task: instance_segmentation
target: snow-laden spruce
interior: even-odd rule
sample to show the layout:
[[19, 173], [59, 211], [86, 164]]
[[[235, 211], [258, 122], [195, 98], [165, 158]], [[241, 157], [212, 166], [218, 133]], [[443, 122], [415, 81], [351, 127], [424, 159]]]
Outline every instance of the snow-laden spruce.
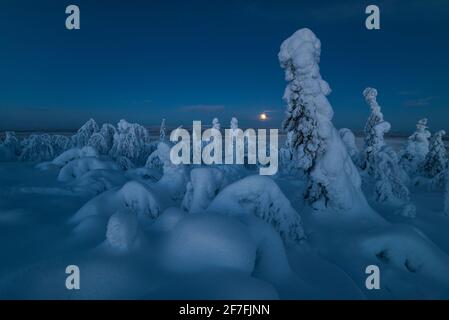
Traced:
[[339, 210], [347, 210], [357, 205], [366, 206], [366, 201], [361, 189], [361, 179], [337, 131], [332, 124], [333, 110], [326, 96], [330, 94], [331, 90], [327, 82], [322, 79], [319, 70], [319, 65], [321, 50], [321, 42], [310, 29], [301, 29], [282, 43], [279, 55], [280, 64], [285, 71], [285, 77], [288, 82], [284, 95], [284, 99], [287, 104], [286, 118], [283, 123], [283, 129], [288, 133], [287, 144], [291, 152], [291, 165], [304, 171], [309, 180], [309, 184], [304, 198], [317, 209], [333, 208]]
[[20, 155], [21, 153], [21, 147], [20, 142], [15, 133], [16, 132], [7, 131], [6, 133], [5, 131], [5, 136], [4, 140], [0, 144], [0, 161], [13, 161], [17, 159]]
[[61, 135], [52, 135], [51, 138], [51, 142], [54, 152], [55, 156], [59, 155], [73, 147], [73, 143], [71, 139], [69, 137]]
[[422, 165], [421, 171], [424, 176], [428, 178], [434, 178], [438, 175], [446, 170], [448, 157], [446, 148], [443, 139], [446, 133], [444, 130], [440, 130], [433, 135], [430, 141], [430, 145], [429, 150]]
[[93, 134], [99, 131], [99, 129], [98, 125], [95, 121], [94, 119], [89, 119], [84, 125], [80, 127], [76, 134], [72, 136], [72, 141], [74, 146], [77, 147], [81, 148], [88, 145], [89, 140]]
[[52, 160], [54, 157], [54, 149], [53, 149], [50, 135], [46, 134], [32, 134], [27, 138], [23, 140], [21, 144], [22, 152], [19, 159], [23, 161], [39, 162]]
[[217, 130], [221, 130], [221, 125], [218, 118], [213, 118], [212, 123], [212, 128], [216, 129]]
[[[370, 163], [373, 159], [370, 159], [374, 146], [380, 146], [384, 144], [383, 138], [376, 131], [376, 126], [383, 122], [386, 127], [391, 125], [388, 123], [384, 123], [383, 115], [380, 108], [379, 104], [377, 102], [377, 90], [373, 88], [366, 88], [363, 92], [364, 99], [370, 107], [371, 111], [370, 115], [365, 126], [364, 131], [365, 139], [364, 137], [365, 146], [364, 150], [362, 168], [366, 170], [366, 171], [370, 171]], [[379, 138], [382, 141], [378, 141]]]
[[[299, 241], [305, 237], [301, 220], [299, 215], [277, 185], [271, 178], [263, 176], [249, 176], [234, 183], [224, 188], [213, 200], [207, 210], [212, 212], [216, 212], [229, 215], [252, 214], [265, 221], [277, 230], [284, 240], [291, 242]], [[217, 189], [218, 183], [214, 183], [212, 189]]]
[[110, 156], [116, 159], [121, 156], [125, 156], [137, 165], [143, 164], [149, 154], [147, 154], [147, 145], [150, 141], [150, 137], [146, 128], [136, 123], [130, 123], [123, 119], [118, 122], [117, 131], [114, 136], [114, 140], [113, 145], [109, 153]]
[[8, 131], [6, 132], [5, 133], [5, 138], [2, 144], [7, 148], [9, 148], [14, 156], [19, 156], [21, 152], [21, 147], [20, 142], [15, 133], [16, 132]]
[[400, 158], [400, 165], [411, 177], [415, 176], [419, 174], [419, 169], [422, 165], [429, 151], [429, 139], [431, 135], [427, 128], [427, 119], [422, 119], [418, 121], [416, 127], [416, 131], [409, 137], [407, 141], [404, 149], [401, 153]]
[[112, 124], [106, 123], [107, 124], [103, 124], [99, 132], [104, 138], [106, 140], [107, 148], [108, 152], [112, 147], [114, 142], [114, 136], [116, 135], [117, 131], [117, 130]]
[[377, 102], [377, 90], [373, 88], [366, 88], [363, 93], [366, 101], [371, 109], [371, 113], [365, 127], [365, 137], [364, 162], [363, 167], [367, 175], [372, 178], [375, 184], [375, 200], [382, 203], [382, 201], [402, 208], [397, 213], [407, 217], [414, 217], [416, 210], [414, 206], [410, 204], [410, 194], [408, 189], [404, 182], [406, 178], [405, 174], [399, 164], [399, 160], [395, 151], [384, 142], [384, 135], [390, 130], [391, 126], [383, 117], [380, 106]]
[[166, 133], [166, 122], [165, 118], [163, 118], [160, 127], [160, 136], [159, 140], [161, 141], [165, 141]]

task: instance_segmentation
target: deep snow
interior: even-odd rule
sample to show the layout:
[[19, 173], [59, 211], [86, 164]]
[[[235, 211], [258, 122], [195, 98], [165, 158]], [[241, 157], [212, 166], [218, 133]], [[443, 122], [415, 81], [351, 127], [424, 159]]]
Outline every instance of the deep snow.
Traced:
[[[55, 298], [60, 299], [95, 298], [155, 299], [162, 298], [255, 298], [265, 299], [320, 298], [353, 299], [402, 298], [448, 298], [449, 286], [449, 237], [449, 217], [443, 215], [442, 193], [420, 187], [412, 188], [412, 199], [417, 208], [417, 219], [408, 219], [394, 214], [394, 208], [382, 206], [367, 196], [376, 217], [375, 222], [356, 218], [360, 215], [336, 215], [331, 212], [314, 212], [304, 204], [299, 196], [306, 185], [301, 180], [285, 177], [270, 178], [253, 176], [259, 183], [252, 189], [239, 182], [243, 189], [232, 187], [234, 181], [223, 183], [220, 176], [212, 185], [201, 183], [202, 176], [219, 175], [215, 167], [192, 170], [194, 208], [191, 212], [181, 209], [182, 200], [175, 201], [158, 189], [157, 182], [160, 176], [112, 169], [101, 169], [95, 174], [109, 182], [102, 186], [108, 191], [93, 192], [88, 188], [75, 188], [77, 180], [82, 186], [97, 170], [86, 173], [72, 181], [58, 181], [59, 167], [51, 166], [44, 170], [33, 163], [11, 162], [0, 164], [0, 298]], [[307, 238], [300, 241], [283, 241], [277, 225], [258, 212], [254, 196], [247, 197], [246, 192], [258, 194], [257, 188], [266, 188], [273, 183], [279, 186], [280, 195], [270, 195], [275, 203], [285, 196], [291, 204], [290, 211], [298, 213], [299, 223]], [[65, 288], [65, 267], [70, 264], [79, 265], [81, 272], [81, 290], [71, 292]], [[368, 264], [377, 264], [381, 270], [381, 290], [365, 290], [365, 269]], [[273, 181], [264, 186], [260, 178]], [[370, 194], [369, 186], [364, 186], [364, 194]]]

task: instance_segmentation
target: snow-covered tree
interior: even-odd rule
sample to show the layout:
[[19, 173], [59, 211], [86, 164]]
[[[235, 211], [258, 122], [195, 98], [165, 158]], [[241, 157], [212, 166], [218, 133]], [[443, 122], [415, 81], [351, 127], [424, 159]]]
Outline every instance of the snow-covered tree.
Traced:
[[238, 126], [238, 119], [236, 117], [232, 117], [230, 123], [230, 129], [231, 129], [233, 133], [237, 131], [239, 127]]
[[98, 133], [95, 133], [90, 137], [88, 142], [88, 146], [92, 147], [97, 150], [100, 154], [107, 154], [109, 150], [107, 141], [106, 139], [101, 133], [97, 132]]
[[402, 169], [399, 165], [399, 159], [395, 151], [385, 143], [384, 136], [391, 128], [391, 124], [384, 120], [379, 104], [377, 102], [377, 90], [373, 88], [366, 88], [363, 93], [365, 99], [372, 111], [365, 127], [365, 139], [364, 162], [363, 167], [365, 171], [375, 182], [375, 200], [379, 202], [384, 202], [401, 207], [398, 213], [404, 216], [411, 217], [415, 217], [415, 207], [410, 202], [409, 191], [404, 182], [406, 178]]
[[10, 131], [6, 131], [8, 132], [5, 132], [5, 138], [2, 144], [4, 147], [9, 149], [11, 153], [15, 156], [19, 156], [21, 152], [21, 146], [19, 140], [16, 135], [15, 132]]
[[409, 137], [407, 141], [404, 149], [401, 153], [400, 158], [400, 164], [403, 169], [411, 176], [416, 176], [420, 167], [423, 163], [429, 151], [429, 139], [431, 135], [427, 128], [427, 119], [422, 119], [418, 121], [416, 127], [416, 131]]
[[68, 137], [61, 135], [52, 135], [51, 138], [51, 142], [54, 152], [55, 156], [59, 155], [73, 147], [72, 140]]
[[126, 157], [124, 156], [120, 156], [120, 157], [116, 159], [117, 164], [118, 164], [121, 169], [127, 171], [125, 170], [133, 169], [135, 168], [134, 164]]
[[384, 132], [388, 132], [391, 127], [389, 123], [384, 121], [380, 106], [377, 102], [377, 95], [378, 93], [376, 89], [367, 87], [363, 92], [365, 100], [370, 107], [371, 112], [364, 129], [365, 136], [364, 140], [365, 144], [364, 152], [362, 162], [362, 169], [366, 170], [369, 174], [373, 174], [372, 170], [376, 170], [372, 168], [375, 162], [373, 155], [381, 148], [385, 145], [384, 138]]
[[[218, 118], [214, 118], [212, 121], [212, 128], [216, 129], [217, 130], [221, 130], [221, 125]], [[231, 120], [231, 124], [232, 126], [232, 122]]]
[[99, 133], [104, 137], [107, 145], [107, 149], [109, 150], [112, 148], [114, 141], [114, 136], [117, 132], [116, 128], [111, 124], [107, 123], [105, 124], [103, 124], [101, 128]]
[[99, 127], [95, 121], [96, 120], [90, 119], [78, 130], [76, 134], [72, 136], [72, 141], [74, 146], [80, 148], [88, 145], [88, 142], [91, 136], [95, 133], [99, 131]]
[[151, 140], [147, 129], [140, 125], [135, 123], [129, 123], [125, 120], [121, 119], [118, 124], [118, 128], [117, 132], [114, 136], [114, 143], [109, 153], [113, 158], [118, 158], [121, 156], [125, 156], [134, 163], [138, 165], [145, 161], [148, 156], [146, 148], [147, 143]]
[[166, 136], [166, 122], [165, 118], [163, 118], [160, 127], [160, 141], [164, 141]]
[[430, 141], [429, 151], [422, 165], [422, 172], [425, 177], [430, 178], [434, 178], [439, 174], [446, 170], [448, 157], [446, 148], [443, 139], [446, 133], [444, 130], [440, 130], [433, 135]]
[[20, 161], [35, 161], [39, 162], [52, 160], [54, 157], [54, 152], [51, 141], [51, 137], [47, 134], [33, 134], [25, 139], [22, 143], [22, 152], [20, 156]]
[[331, 91], [329, 85], [321, 77], [319, 70], [319, 65], [321, 50], [321, 42], [310, 29], [301, 29], [282, 43], [279, 55], [281, 67], [285, 69], [285, 77], [288, 82], [284, 95], [284, 99], [287, 104], [286, 117], [282, 125], [288, 135], [287, 144], [291, 152], [292, 158], [291, 165], [303, 171], [309, 180], [305, 198], [316, 209], [332, 208], [338, 210], [348, 210], [355, 206], [367, 207], [366, 200], [361, 190], [361, 179], [337, 131], [332, 123], [333, 111], [331, 106], [326, 97]]

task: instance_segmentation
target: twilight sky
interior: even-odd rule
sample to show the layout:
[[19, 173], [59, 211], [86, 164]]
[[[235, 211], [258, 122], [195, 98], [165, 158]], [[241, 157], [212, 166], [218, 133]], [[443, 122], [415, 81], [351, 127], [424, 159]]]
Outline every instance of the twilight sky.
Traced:
[[[147, 125], [159, 124], [162, 117], [166, 117], [168, 126], [189, 125], [194, 119], [209, 123], [214, 116], [218, 116], [223, 126], [227, 126], [232, 115], [238, 116], [242, 126], [261, 126], [256, 116], [265, 110], [271, 118], [262, 126], [279, 127], [285, 107], [282, 98], [286, 83], [277, 59], [280, 44], [296, 30], [305, 27], [311, 28], [322, 41], [321, 74], [334, 91], [329, 97], [335, 112], [334, 122], [337, 127], [348, 127], [354, 130], [362, 129], [370, 111], [363, 100], [362, 91], [367, 86], [377, 87], [379, 94], [378, 101], [387, 120], [392, 123], [393, 131], [412, 131], [418, 118], [427, 117], [432, 131], [442, 128], [449, 131], [449, 38], [446, 24], [449, 16], [448, 0], [310, 1], [179, 0], [175, 1], [61, 0], [2, 0], [0, 4], [0, 129], [75, 129], [92, 116], [99, 122], [116, 122], [121, 118]], [[365, 30], [365, 6], [376, 3], [381, 9], [381, 31]], [[81, 12], [81, 31], [65, 30], [65, 7], [71, 4], [79, 5]]]

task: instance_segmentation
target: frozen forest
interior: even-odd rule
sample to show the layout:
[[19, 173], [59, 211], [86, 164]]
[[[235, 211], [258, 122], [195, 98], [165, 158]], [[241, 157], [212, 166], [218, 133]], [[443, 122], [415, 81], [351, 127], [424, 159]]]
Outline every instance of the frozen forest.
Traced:
[[[174, 164], [170, 159], [170, 130], [181, 127], [168, 119], [153, 119], [161, 127], [152, 132], [145, 125], [121, 120], [116, 124], [98, 123], [92, 118], [71, 134], [34, 133], [27, 135], [4, 131], [0, 138], [0, 299], [40, 299], [449, 299], [449, 159], [444, 130], [432, 127], [432, 119], [416, 119], [416, 130], [405, 139], [393, 141], [388, 134], [394, 126], [382, 112], [382, 93], [371, 87], [354, 93], [365, 100], [359, 107], [367, 113], [362, 136], [357, 135], [347, 128], [336, 128], [333, 122], [334, 110], [331, 104], [331, 87], [320, 74], [321, 41], [310, 29], [300, 29], [282, 43], [278, 56], [281, 71], [285, 74], [285, 118], [278, 126], [285, 138], [279, 146], [279, 170], [274, 176], [261, 176], [256, 165], [223, 164], [205, 165]], [[217, 113], [207, 127], [222, 131], [229, 128], [233, 138], [239, 131], [238, 113], [231, 119], [224, 119]], [[69, 265], [77, 265], [82, 273], [80, 290], [66, 290], [66, 269]], [[380, 289], [367, 290], [367, 267], [373, 265], [380, 269]]]

